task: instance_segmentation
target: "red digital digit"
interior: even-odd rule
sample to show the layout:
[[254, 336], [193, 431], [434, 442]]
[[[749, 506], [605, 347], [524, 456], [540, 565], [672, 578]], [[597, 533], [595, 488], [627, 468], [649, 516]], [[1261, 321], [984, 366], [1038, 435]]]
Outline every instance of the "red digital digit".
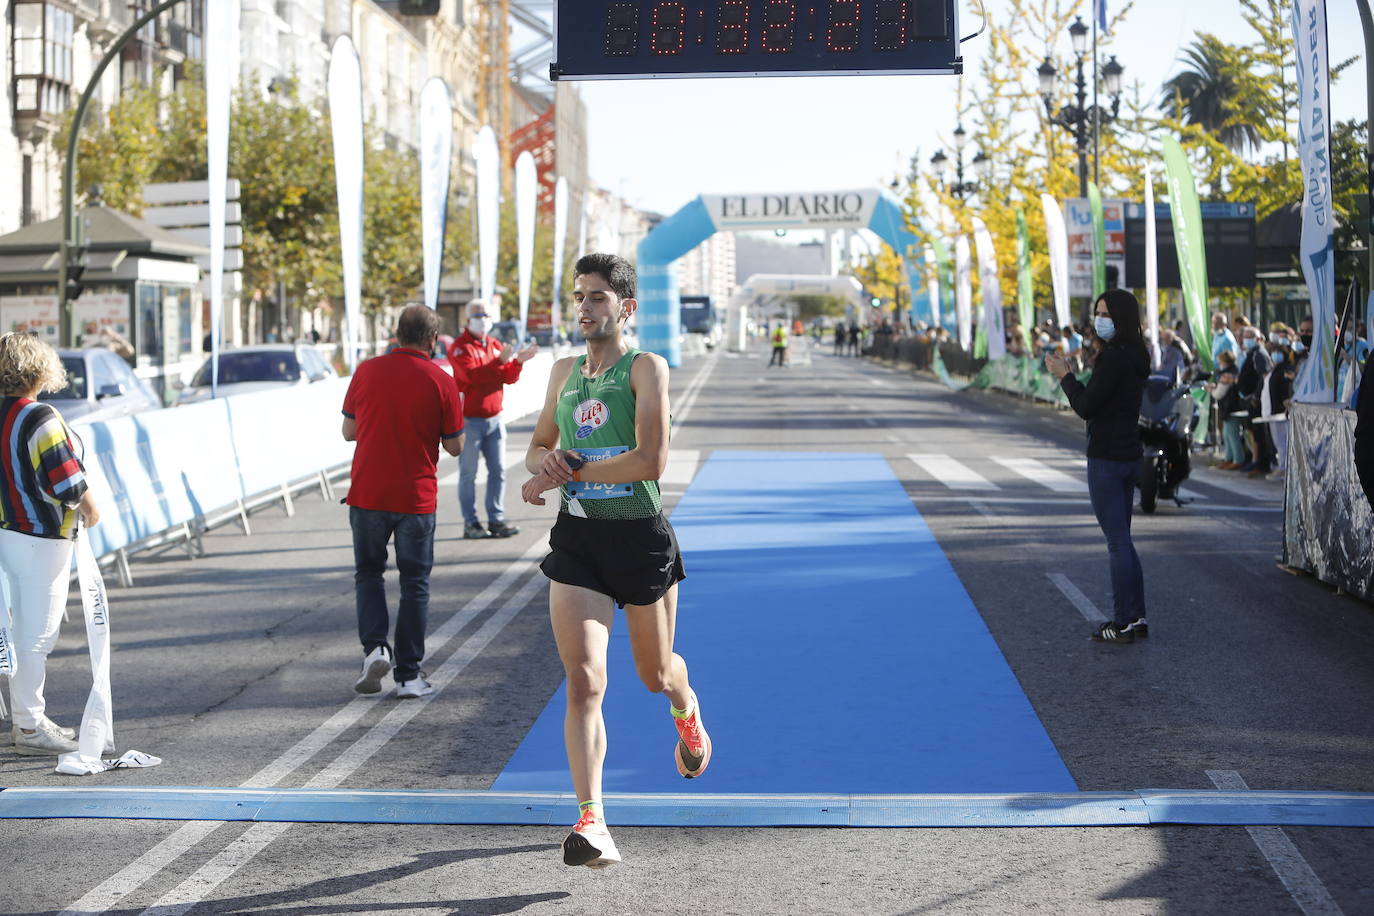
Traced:
[[860, 0], [829, 0], [829, 11], [827, 23], [827, 50], [831, 52], [853, 52], [860, 49], [860, 35], [861, 5]]
[[792, 52], [795, 46], [797, 11], [796, 0], [766, 0], [763, 11], [763, 28], [761, 38], [761, 49], [766, 53], [785, 53]]
[[906, 47], [910, 24], [910, 0], [878, 0], [874, 12], [875, 31], [874, 36], [874, 48], [878, 51], [900, 51]]
[[686, 33], [685, 25], [686, 9], [683, 2], [659, 2], [653, 6], [651, 20], [651, 53], [657, 55], [679, 55], [685, 47]]
[[727, 54], [744, 54], [748, 48], [749, 6], [747, 0], [721, 0], [717, 8], [716, 53]]

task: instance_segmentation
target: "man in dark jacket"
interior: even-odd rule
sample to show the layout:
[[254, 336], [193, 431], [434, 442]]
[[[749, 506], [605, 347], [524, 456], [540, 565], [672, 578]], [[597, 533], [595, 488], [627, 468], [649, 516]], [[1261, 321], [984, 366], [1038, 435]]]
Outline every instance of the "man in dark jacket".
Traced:
[[1274, 452], [1265, 424], [1255, 424], [1254, 420], [1261, 415], [1261, 393], [1264, 382], [1272, 368], [1272, 362], [1263, 344], [1259, 330], [1253, 326], [1245, 326], [1242, 332], [1243, 362], [1238, 376], [1237, 390], [1249, 413], [1249, 419], [1246, 424], [1254, 445], [1252, 462], [1238, 469], [1256, 477], [1266, 475], [1271, 468]]

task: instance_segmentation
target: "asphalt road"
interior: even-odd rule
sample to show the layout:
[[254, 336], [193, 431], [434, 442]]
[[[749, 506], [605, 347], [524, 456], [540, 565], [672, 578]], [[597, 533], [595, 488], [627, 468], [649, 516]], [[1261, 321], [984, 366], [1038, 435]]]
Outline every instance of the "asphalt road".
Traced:
[[[715, 449], [866, 451], [884, 455], [939, 540], [1081, 790], [1204, 789], [1231, 779], [1254, 789], [1374, 791], [1374, 607], [1278, 570], [1281, 485], [1199, 470], [1189, 487], [1198, 501], [1135, 518], [1136, 539], [1146, 574], [1152, 638], [1125, 648], [1089, 643], [1089, 616], [1111, 610], [1105, 551], [1084, 495], [1062, 479], [1082, 481], [1082, 424], [1068, 414], [989, 392], [952, 392], [925, 376], [801, 348], [788, 369], [766, 369], [767, 351], [689, 359], [674, 374], [674, 451], [704, 462]], [[375, 826], [97, 820], [0, 821], [0, 913], [347, 913], [741, 913], [1374, 913], [1374, 831], [1308, 828], [616, 829], [625, 864], [601, 873], [563, 867], [557, 848], [566, 828]], [[519, 505], [514, 470], [508, 507], [522, 534], [505, 541], [463, 542], [453, 483], [442, 489], [427, 668], [453, 673], [441, 692], [400, 722], [395, 700], [353, 700], [357, 663], [347, 509], [309, 493], [297, 497], [294, 518], [275, 505], [253, 514], [251, 538], [230, 525], [207, 536], [207, 556], [193, 561], [174, 550], [134, 561], [135, 587], [111, 591], [118, 744], [163, 756], [162, 767], [90, 777], [79, 785], [310, 786], [367, 789], [486, 789], [562, 680], [536, 563], [555, 509]], [[75, 725], [89, 680], [77, 604], [49, 667], [49, 714]], [[21, 758], [0, 745], [0, 786], [78, 785], [42, 759]], [[942, 456], [989, 482], [983, 490], [952, 489], [913, 455]], [[512, 453], [523, 450], [532, 422], [513, 425]], [[670, 507], [686, 488], [681, 470], [665, 490]], [[918, 710], [894, 729], [921, 727]]]

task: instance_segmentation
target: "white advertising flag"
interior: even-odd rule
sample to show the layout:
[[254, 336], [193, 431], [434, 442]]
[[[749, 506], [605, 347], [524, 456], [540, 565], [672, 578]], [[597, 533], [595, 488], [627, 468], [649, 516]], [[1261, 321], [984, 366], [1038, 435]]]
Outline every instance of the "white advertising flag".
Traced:
[[519, 282], [519, 334], [522, 341], [526, 335], [529, 303], [530, 302], [538, 195], [538, 185], [537, 172], [533, 157], [528, 151], [523, 151], [516, 159], [514, 170], [515, 207], [516, 213], [518, 274]]
[[433, 77], [424, 84], [420, 97], [420, 146], [423, 271], [424, 277], [423, 294], [425, 305], [436, 310], [442, 270], [444, 239], [446, 229], [452, 153], [453, 111], [449, 88], [441, 78]]
[[554, 195], [553, 257], [551, 291], [551, 322], [555, 335], [561, 324], [561, 298], [565, 247], [568, 216], [568, 183], [566, 177], [560, 176], [556, 181]]
[[957, 331], [960, 346], [966, 353], [972, 350], [972, 312], [971, 259], [968, 238], [962, 234], [957, 237], [955, 244], [955, 281]]
[[361, 333], [361, 288], [363, 232], [363, 128], [362, 89], [359, 59], [352, 41], [346, 36], [340, 36], [333, 45], [328, 75], [330, 111], [338, 195], [339, 225], [346, 321], [345, 335], [346, 361], [351, 370], [357, 363]]
[[1067, 231], [1061, 210], [1055, 199], [1049, 193], [1041, 193], [1042, 207], [1046, 224], [1053, 293], [1057, 325], [1062, 327], [1071, 323], [1071, 316], [1069, 300], [1068, 248]]
[[1006, 354], [1006, 347], [1002, 297], [994, 244], [990, 232], [981, 219], [974, 218], [973, 223], [983, 305], [983, 327], [986, 335], [989, 359], [998, 359]]
[[239, 65], [240, 0], [207, 0], [205, 11], [208, 33], [218, 38], [205, 44], [204, 63], [206, 103], [210, 269], [210, 292], [211, 388], [212, 397], [217, 396], [219, 357], [222, 341], [223, 286], [229, 134], [232, 91]]
[[[477, 192], [479, 288], [481, 297], [490, 303], [495, 293], [499, 238], [500, 154], [495, 133], [490, 126], [483, 126], [478, 132], [473, 153], [476, 166]], [[502, 316], [494, 315], [494, 319], [500, 321]]]
[[1336, 311], [1330, 130], [1330, 87], [1325, 0], [1294, 0], [1291, 23], [1296, 53], [1296, 82], [1299, 107], [1297, 123], [1303, 192], [1299, 261], [1308, 288], [1313, 325], [1312, 352], [1300, 368], [1295, 383], [1295, 398], [1305, 402], [1332, 402], [1335, 398], [1333, 372]]
[[[1147, 323], [1147, 340], [1151, 355], [1152, 367], [1157, 369], [1160, 364], [1157, 252], [1157, 237], [1152, 172], [1148, 162], [1145, 167], [1144, 207], [1145, 225], [1145, 250], [1144, 254], [1145, 274], [1145, 308]], [[1200, 348], [1207, 344], [1201, 340], [1194, 343]]]
[[936, 258], [933, 246], [926, 244], [924, 248], [924, 259], [927, 271], [927, 288], [932, 319], [932, 327], [937, 328], [941, 327], [940, 272], [940, 265]]

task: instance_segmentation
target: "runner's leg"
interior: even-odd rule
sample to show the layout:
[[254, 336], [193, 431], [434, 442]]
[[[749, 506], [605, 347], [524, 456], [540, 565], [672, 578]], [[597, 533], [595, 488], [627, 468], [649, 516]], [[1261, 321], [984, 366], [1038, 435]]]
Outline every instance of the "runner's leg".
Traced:
[[574, 789], [579, 802], [601, 801], [602, 770], [606, 751], [606, 738], [602, 707], [607, 679], [607, 648], [615, 611], [610, 598], [593, 590], [554, 581], [550, 583], [550, 617], [555, 639], [567, 680], [567, 707], [565, 719], [565, 742]]
[[660, 600], [651, 605], [626, 605], [626, 613], [632, 652], [639, 677], [650, 692], [664, 694], [680, 711], [688, 708], [691, 696], [687, 667], [683, 658], [673, 651], [678, 586], [674, 584]]

